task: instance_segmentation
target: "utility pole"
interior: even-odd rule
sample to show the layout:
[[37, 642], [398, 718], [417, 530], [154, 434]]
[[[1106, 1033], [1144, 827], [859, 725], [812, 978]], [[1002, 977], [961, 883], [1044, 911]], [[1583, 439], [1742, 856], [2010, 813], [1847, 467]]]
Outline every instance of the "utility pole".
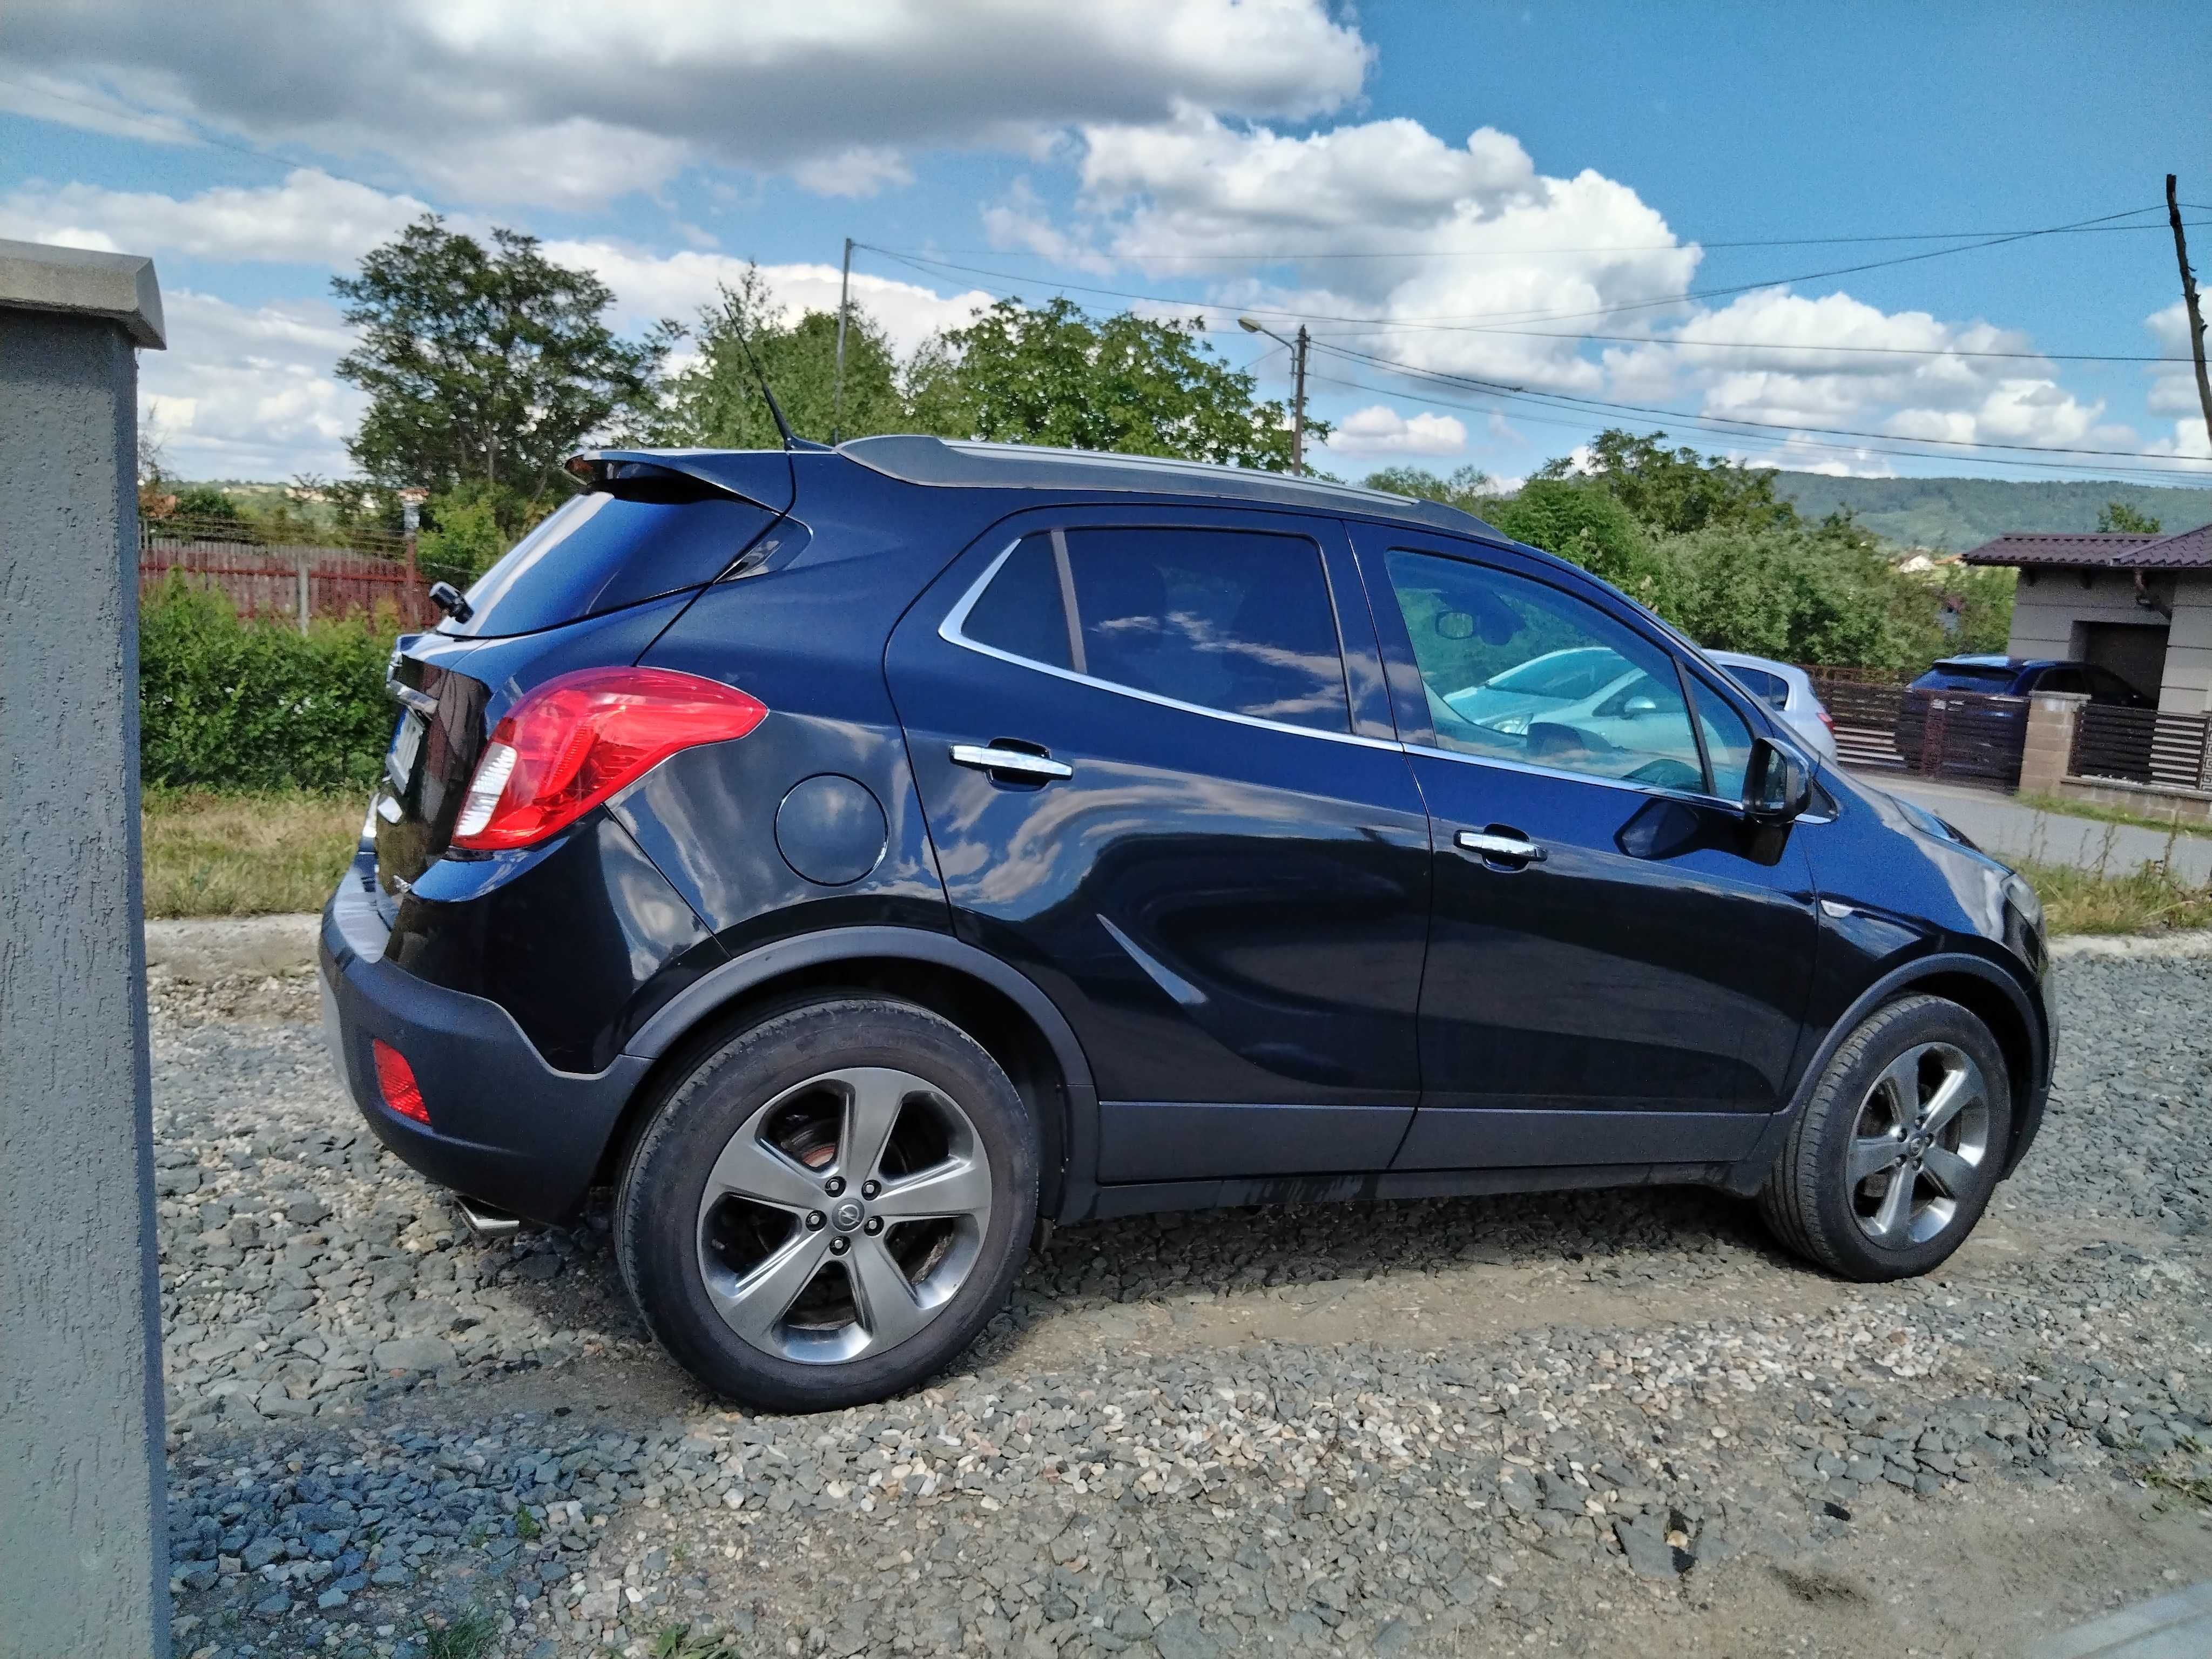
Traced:
[[1291, 351], [1293, 370], [1292, 473], [1296, 476], [1304, 476], [1304, 453], [1306, 368], [1310, 338], [1308, 329], [1302, 323], [1294, 339], [1286, 339], [1246, 315], [1237, 318], [1239, 327], [1249, 332], [1265, 335]]
[[849, 305], [849, 277], [854, 240], [848, 236], [843, 241], [841, 293], [836, 341], [833, 424], [830, 440], [833, 445], [841, 440], [844, 401], [844, 378], [846, 337]]
[[2194, 363], [2196, 382], [2207, 428], [2208, 441], [2212, 441], [2212, 379], [2208, 379], [2205, 349], [2205, 324], [2201, 311], [2198, 294], [2187, 256], [2183, 225], [2178, 204], [2176, 174], [2166, 175], [2166, 197], [2182, 283], [2186, 323]]

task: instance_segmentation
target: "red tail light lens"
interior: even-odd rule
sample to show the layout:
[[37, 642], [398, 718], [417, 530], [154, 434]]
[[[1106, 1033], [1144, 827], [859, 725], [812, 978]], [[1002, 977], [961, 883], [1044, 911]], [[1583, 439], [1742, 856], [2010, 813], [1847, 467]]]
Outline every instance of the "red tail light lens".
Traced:
[[497, 726], [475, 772], [452, 845], [473, 850], [531, 846], [560, 830], [672, 754], [686, 747], [744, 737], [769, 712], [757, 700], [724, 684], [673, 671], [652, 668], [595, 668], [557, 677], [528, 692]]
[[1830, 713], [1823, 707], [1816, 708], [1817, 716], [1825, 727], [1832, 732], [1835, 730], [1835, 723]]
[[397, 1050], [380, 1039], [372, 1039], [372, 1052], [379, 1087], [386, 1104], [397, 1114], [427, 1126], [431, 1122], [409, 1061]]

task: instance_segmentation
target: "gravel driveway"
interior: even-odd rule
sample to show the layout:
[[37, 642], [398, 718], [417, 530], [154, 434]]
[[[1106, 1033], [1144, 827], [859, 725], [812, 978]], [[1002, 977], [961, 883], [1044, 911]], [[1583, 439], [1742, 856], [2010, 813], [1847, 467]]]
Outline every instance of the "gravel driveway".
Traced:
[[2212, 959], [2079, 959], [2063, 966], [2065, 1028], [2053, 1114], [2033, 1158], [1954, 1262], [1930, 1279], [1872, 1289], [1832, 1282], [1778, 1255], [1744, 1205], [1669, 1190], [1249, 1211], [1060, 1231], [962, 1370], [908, 1400], [804, 1419], [746, 1416], [704, 1399], [642, 1339], [597, 1226], [477, 1245], [442, 1195], [380, 1152], [331, 1082], [305, 974], [185, 985], [156, 974], [152, 1030], [179, 1655], [1011, 1654], [1188, 1658], [1253, 1653], [1996, 1654], [2123, 1601], [2212, 1575]]

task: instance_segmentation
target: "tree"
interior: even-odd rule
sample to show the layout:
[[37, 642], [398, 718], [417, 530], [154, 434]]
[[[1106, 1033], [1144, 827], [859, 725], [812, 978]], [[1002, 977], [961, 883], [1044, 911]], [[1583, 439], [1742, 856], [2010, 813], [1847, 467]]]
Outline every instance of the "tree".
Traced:
[[[668, 442], [747, 448], [777, 447], [781, 441], [744, 348], [748, 339], [775, 398], [798, 435], [826, 441], [836, 422], [836, 314], [811, 310], [789, 324], [781, 320], [773, 295], [752, 265], [735, 289], [723, 285], [714, 303], [702, 309], [692, 331], [699, 347], [696, 361], [672, 378], [659, 430]], [[848, 313], [842, 438], [905, 429], [910, 425], [896, 354], [878, 323], [856, 305]]]
[[2096, 530], [2100, 533], [2120, 532], [2152, 535], [2160, 533], [2161, 520], [2130, 507], [2120, 501], [2109, 501], [2100, 511]]
[[1492, 481], [1488, 474], [1470, 465], [1457, 468], [1448, 479], [1422, 468], [1409, 466], [1385, 468], [1368, 475], [1363, 482], [1365, 488], [1419, 499], [1437, 501], [1484, 518], [1498, 506]]
[[1663, 609], [1663, 566], [1653, 556], [1649, 533], [1616, 497], [1590, 483], [1557, 477], [1534, 477], [1513, 496], [1492, 506], [1488, 520], [1507, 535], [1578, 564], [1652, 607]]
[[[1126, 312], [1095, 321], [1063, 297], [1033, 308], [1007, 299], [976, 313], [972, 323], [927, 343], [908, 371], [908, 389], [915, 426], [941, 434], [1233, 464], [1287, 471], [1292, 459], [1288, 414], [1280, 402], [1255, 400], [1255, 378], [1222, 362], [1200, 337], [1201, 319], [1158, 319]], [[1330, 427], [1309, 419], [1308, 437], [1325, 440]]]
[[446, 229], [440, 216], [428, 214], [363, 258], [358, 275], [332, 279], [348, 322], [363, 331], [362, 343], [337, 363], [337, 373], [368, 393], [372, 404], [348, 447], [356, 463], [378, 483], [451, 489], [469, 480], [491, 490], [503, 521], [526, 520], [548, 492], [564, 487], [560, 463], [580, 446], [646, 416], [671, 329], [663, 324], [641, 342], [619, 339], [603, 320], [615, 296], [596, 276], [547, 260], [533, 236], [495, 228], [489, 246]]
[[1560, 458], [1547, 463], [1535, 475], [1540, 479], [1563, 479], [1582, 471], [1642, 522], [1658, 532], [1684, 533], [1718, 525], [1758, 526], [1796, 523], [1798, 516], [1792, 505], [1776, 497], [1771, 473], [1684, 447], [1663, 448], [1664, 431], [1638, 436], [1620, 428], [1608, 428], [1592, 441], [1587, 459], [1578, 467], [1575, 458]]

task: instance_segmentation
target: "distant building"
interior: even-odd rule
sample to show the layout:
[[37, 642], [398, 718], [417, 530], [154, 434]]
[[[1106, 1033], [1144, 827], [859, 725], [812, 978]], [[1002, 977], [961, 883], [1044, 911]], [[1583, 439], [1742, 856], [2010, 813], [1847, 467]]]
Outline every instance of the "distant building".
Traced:
[[2084, 533], [2002, 535], [1963, 555], [1966, 564], [2017, 568], [2020, 574], [2008, 649], [2013, 658], [2083, 660], [2106, 668], [2156, 700], [2161, 713], [2197, 714], [2212, 712], [2212, 524], [2175, 534]]

